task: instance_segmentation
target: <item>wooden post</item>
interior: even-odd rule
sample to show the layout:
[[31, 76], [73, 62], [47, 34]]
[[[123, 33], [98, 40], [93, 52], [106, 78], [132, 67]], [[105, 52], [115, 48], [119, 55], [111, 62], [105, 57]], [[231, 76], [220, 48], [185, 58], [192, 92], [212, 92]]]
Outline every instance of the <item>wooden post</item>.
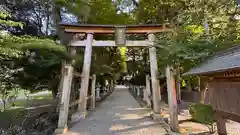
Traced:
[[152, 45], [154, 45], [155, 37], [155, 35], [153, 34], [149, 34], [148, 37], [149, 41], [151, 41], [152, 47], [151, 45], [149, 49], [150, 63], [151, 78], [152, 84], [152, 90], [153, 94], [152, 92], [153, 100], [153, 109], [154, 113], [159, 114], [160, 112], [160, 101], [159, 103], [160, 96], [159, 98], [160, 94], [159, 87], [158, 81], [159, 82], [157, 78], [158, 72], [157, 58], [156, 53], [156, 48]]
[[170, 116], [170, 128], [172, 132], [179, 132], [179, 128], [178, 115], [177, 105], [176, 94], [175, 82], [173, 74], [170, 66], [167, 66], [166, 71], [167, 81], [168, 97], [169, 110]]
[[106, 92], [108, 93], [109, 92], [108, 89], [109, 91], [108, 87], [109, 83], [108, 85], [108, 80], [105, 80], [105, 87], [104, 87]]
[[161, 101], [161, 94], [160, 81], [161, 80], [157, 79], [157, 89], [159, 94], [159, 98], [158, 101]]
[[177, 76], [176, 81], [177, 95], [177, 99], [178, 103], [181, 103], [181, 80], [180, 71], [180, 67], [177, 67], [176, 72], [176, 78]]
[[[76, 95], [75, 86], [75, 82], [73, 82], [72, 84], [71, 82], [71, 86], [70, 99], [70, 104], [71, 102], [76, 100]], [[77, 51], [76, 53], [76, 47], [69, 47], [67, 48], [69, 53], [70, 53], [71, 57], [77, 56], [76, 55]], [[67, 117], [71, 118], [71, 115], [76, 112], [74, 112], [76, 108], [75, 107], [73, 108], [74, 107], [70, 108], [69, 107], [70, 111], [69, 116]], [[75, 64], [75, 60], [73, 59], [71, 62], [72, 66], [73, 65]], [[72, 79], [74, 76], [75, 68], [74, 70], [73, 68]], [[74, 81], [73, 79], [72, 81]]]
[[217, 116], [216, 120], [217, 122], [216, 121], [218, 133], [220, 135], [227, 135], [226, 124], [226, 119], [225, 119], [221, 116]]
[[131, 88], [131, 92], [134, 93], [134, 85], [132, 85]]
[[137, 96], [137, 86], [135, 84], [134, 89], [135, 89], [135, 93]]
[[143, 87], [143, 99], [146, 103], [147, 101], [147, 91], [146, 87]]
[[68, 116], [69, 106], [70, 94], [71, 90], [71, 86], [73, 74], [73, 68], [71, 64], [65, 64], [63, 74], [63, 81], [62, 81], [63, 83], [61, 89], [62, 87], [62, 94], [60, 108], [58, 124], [58, 129], [61, 130], [65, 130], [63, 129], [67, 128]]
[[112, 79], [110, 85], [111, 83], [111, 92], [113, 92], [114, 88], [114, 81]]
[[137, 88], [137, 96], [140, 96], [140, 86], [135, 87]]
[[[69, 103], [71, 104], [72, 102], [76, 101], [76, 89], [77, 91], [76, 86], [76, 82], [75, 84], [76, 80], [74, 77], [74, 70], [73, 72], [73, 78], [72, 82], [70, 95], [70, 99]], [[75, 107], [77, 106], [73, 106], [69, 107], [69, 113], [68, 118], [71, 119], [71, 117], [75, 112], [77, 108]]]
[[147, 107], [151, 107], [151, 98], [150, 100], [151, 95], [150, 82], [150, 77], [148, 74], [146, 77], [146, 95], [147, 93], [146, 97], [147, 95], [146, 101], [147, 99], [146, 103], [147, 101]]
[[132, 88], [134, 90], [132, 90], [135, 95], [135, 85], [133, 85]]
[[96, 89], [96, 98], [99, 99], [100, 99], [100, 88], [98, 86]]
[[197, 77], [198, 81], [198, 90], [200, 93], [201, 89], [201, 77]]
[[95, 94], [96, 88], [95, 90], [96, 80], [96, 75], [93, 75], [92, 78], [92, 82], [91, 86], [92, 84], [91, 88], [92, 92], [91, 91], [92, 96], [91, 101], [91, 109], [95, 109], [95, 102], [96, 102], [95, 98], [96, 98]]
[[[61, 99], [58, 101], [60, 106], [59, 105], [59, 109], [56, 111], [59, 111], [59, 114], [58, 127], [55, 131], [55, 133], [60, 133], [60, 134], [65, 132], [67, 128], [67, 126], [69, 115], [69, 104], [71, 96], [70, 97], [72, 90], [71, 91], [72, 87], [73, 74], [74, 70], [72, 66], [73, 63], [74, 65], [74, 61], [67, 61], [69, 62], [64, 61], [62, 64], [61, 79], [59, 86], [59, 91], [60, 91], [58, 96], [61, 96]], [[76, 54], [76, 50], [74, 47], [70, 47], [68, 48], [67, 49], [71, 56], [77, 55]]]
[[61, 100], [62, 94], [63, 81], [64, 75], [63, 74], [65, 66], [66, 61], [64, 59], [61, 64], [61, 75], [60, 82], [58, 88], [57, 97], [56, 95], [57, 103], [56, 112], [59, 113], [60, 109]]
[[84, 117], [86, 113], [87, 99], [88, 90], [89, 80], [90, 68], [91, 64], [92, 50], [93, 34], [91, 33], [87, 33], [87, 43], [85, 48], [84, 59], [83, 67], [82, 71], [82, 75], [83, 77], [81, 82], [80, 97], [80, 104], [78, 105], [78, 109], [79, 113], [81, 113]]

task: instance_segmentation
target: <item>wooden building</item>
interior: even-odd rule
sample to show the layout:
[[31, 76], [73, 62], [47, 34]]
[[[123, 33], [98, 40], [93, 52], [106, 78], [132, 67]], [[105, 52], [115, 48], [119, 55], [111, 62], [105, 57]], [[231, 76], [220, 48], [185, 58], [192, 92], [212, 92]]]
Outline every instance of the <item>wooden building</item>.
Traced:
[[206, 96], [209, 98], [209, 102], [212, 106], [214, 110], [214, 117], [217, 121], [218, 135], [227, 135], [226, 125], [225, 124], [227, 119], [234, 120], [232, 121], [240, 122], [240, 46], [234, 46], [234, 47], [218, 53], [215, 56], [199, 65], [198, 67], [192, 69], [188, 72], [183, 75], [199, 76], [202, 77], [207, 78], [207, 89], [209, 94]]

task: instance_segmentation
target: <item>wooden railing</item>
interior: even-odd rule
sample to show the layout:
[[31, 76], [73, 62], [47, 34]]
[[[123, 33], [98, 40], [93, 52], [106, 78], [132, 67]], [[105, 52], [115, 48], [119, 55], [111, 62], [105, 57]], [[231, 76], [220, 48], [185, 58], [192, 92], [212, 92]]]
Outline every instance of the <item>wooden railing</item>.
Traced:
[[[79, 99], [78, 99], [76, 100], [71, 103], [70, 103], [69, 107], [72, 107], [76, 105], [81, 104], [84, 102]], [[86, 98], [88, 100], [94, 97], [92, 96], [94, 95], [91, 95]]]
[[[90, 99], [90, 108], [93, 109], [95, 108], [96, 98], [100, 98], [99, 91], [101, 90], [98, 88], [96, 88], [96, 76], [94, 75], [91, 77], [90, 78], [92, 82], [90, 88], [91, 86], [91, 95], [90, 95], [87, 97], [82, 99], [78, 99], [74, 101], [73, 101], [69, 104], [69, 108], [79, 105], [83, 105], [85, 103], [87, 106], [89, 102]], [[108, 87], [105, 88], [107, 88], [107, 92], [110, 93], [113, 91], [114, 84], [113, 83], [112, 81]], [[82, 76], [79, 74], [75, 74], [75, 76]], [[81, 92], [80, 93], [81, 95]]]

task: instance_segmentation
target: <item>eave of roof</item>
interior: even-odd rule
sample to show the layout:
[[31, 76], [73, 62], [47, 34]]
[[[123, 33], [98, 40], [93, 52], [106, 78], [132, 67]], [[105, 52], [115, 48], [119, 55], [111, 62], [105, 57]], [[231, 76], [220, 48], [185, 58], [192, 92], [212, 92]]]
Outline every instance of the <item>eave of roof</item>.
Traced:
[[197, 76], [207, 75], [205, 76], [216, 73], [224, 72], [232, 70], [239, 70], [240, 68], [240, 46], [238, 45], [221, 52], [217, 53], [215, 56], [208, 60], [204, 62], [198, 66], [183, 74], [184, 76], [191, 75], [199, 75]]

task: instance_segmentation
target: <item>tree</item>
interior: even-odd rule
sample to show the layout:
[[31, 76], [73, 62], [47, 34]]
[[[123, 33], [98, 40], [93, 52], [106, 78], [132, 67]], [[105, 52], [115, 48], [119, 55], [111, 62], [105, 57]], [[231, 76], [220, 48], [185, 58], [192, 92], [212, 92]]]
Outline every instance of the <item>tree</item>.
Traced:
[[169, 64], [177, 68], [181, 68], [181, 73], [185, 72], [210, 56], [214, 53], [225, 48], [227, 48], [238, 42], [238, 37], [237, 37], [239, 28], [238, 22], [233, 18], [240, 13], [239, 12], [236, 5], [234, 0], [228, 1], [225, 0], [217, 1], [199, 0], [195, 1], [191, 0], [173, 1], [172, 0], [166, 1], [162, 0], [158, 1], [154, 0], [150, 2], [145, 0], [140, 0], [140, 5], [135, 11], [138, 21], [142, 23], [159, 23], [161, 24], [166, 23], [168, 27], [172, 29], [172, 32], [166, 33], [160, 33], [158, 36], [158, 40], [156, 43], [156, 47], [158, 47], [158, 59], [160, 66], [160, 70], [163, 70], [165, 66]]
[[12, 16], [11, 18], [16, 21], [20, 21], [24, 24], [22, 29], [16, 27], [13, 29], [14, 28], [8, 29], [8, 30], [17, 35], [24, 35], [24, 34], [36, 36], [40, 36], [49, 35], [49, 32], [53, 31], [52, 30], [52, 15], [53, 5], [53, 1], [43, 0], [3, 0], [3, 4], [6, 8], [7, 10]]
[[[65, 47], [58, 45], [53, 41], [49, 39], [43, 39], [35, 37], [25, 36], [17, 36], [6, 34], [8, 35], [0, 35], [0, 51], [1, 73], [1, 77], [3, 84], [4, 90], [5, 90], [7, 84], [15, 86], [11, 84], [19, 84], [23, 88], [31, 90], [37, 92], [35, 91], [46, 89], [56, 91], [56, 87], [59, 79], [60, 65], [61, 60], [71, 58], [66, 54]], [[7, 19], [12, 17], [6, 13], [1, 13], [3, 21], [7, 23], [1, 24], [10, 27], [21, 27], [24, 25], [21, 23], [12, 21]], [[5, 76], [12, 79], [10, 80], [6, 80]], [[9, 82], [5, 84], [4, 82]], [[11, 88], [8, 89], [11, 90]]]

